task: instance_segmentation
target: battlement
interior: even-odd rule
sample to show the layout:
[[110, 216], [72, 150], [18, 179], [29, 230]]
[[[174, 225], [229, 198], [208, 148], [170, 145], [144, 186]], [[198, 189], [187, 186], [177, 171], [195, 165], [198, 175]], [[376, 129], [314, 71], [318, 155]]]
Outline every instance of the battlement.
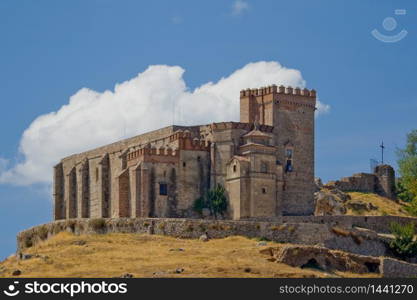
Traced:
[[131, 152], [127, 154], [127, 159], [128, 161], [147, 156], [157, 156], [161, 157], [162, 156], [177, 157], [178, 155], [178, 151], [169, 147], [161, 147], [157, 148], [155, 147], [151, 147], [150, 144], [149, 144], [144, 147], [140, 149]]
[[301, 89], [297, 87], [295, 88], [288, 86], [286, 87], [282, 85], [279, 86], [275, 85], [271, 85], [271, 86], [252, 89], [241, 90], [240, 93], [240, 98], [244, 97], [253, 96], [259, 96], [271, 94], [278, 94], [297, 95], [311, 98], [315, 99], [316, 97], [316, 92], [314, 89], [310, 90], [306, 89], [307, 88]]
[[[217, 130], [236, 129], [243, 129], [248, 131], [253, 129], [253, 123], [232, 122], [220, 122], [216, 123], [212, 123], [211, 126], [212, 130]], [[260, 123], [259, 128], [262, 132], [272, 132], [273, 130], [273, 126], [265, 125]]]
[[143, 147], [127, 154], [127, 160], [130, 161], [141, 157], [150, 156], [162, 157], [163, 156], [174, 157], [178, 157], [180, 150], [203, 151], [210, 151], [210, 143], [205, 140], [196, 138], [192, 139], [190, 131], [186, 130], [178, 130], [173, 134], [168, 137], [169, 142], [172, 143], [178, 140], [178, 148], [173, 148], [169, 146], [161, 146], [157, 147], [152, 145], [149, 143]]

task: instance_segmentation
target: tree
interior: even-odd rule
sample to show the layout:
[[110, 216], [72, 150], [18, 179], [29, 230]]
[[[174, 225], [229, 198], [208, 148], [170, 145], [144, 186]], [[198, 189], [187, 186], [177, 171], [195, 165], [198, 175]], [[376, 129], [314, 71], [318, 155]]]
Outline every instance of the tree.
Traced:
[[394, 254], [403, 259], [411, 257], [417, 255], [417, 242], [415, 239], [415, 223], [409, 223], [405, 225], [401, 225], [397, 223], [390, 223], [390, 232], [394, 235], [394, 239], [390, 243], [390, 247]]
[[403, 200], [411, 200], [410, 206], [414, 206], [417, 207], [417, 130], [412, 130], [407, 136], [407, 141], [406, 145], [404, 149], [398, 149], [397, 151], [399, 171], [401, 177], [399, 181], [400, 185], [399, 188], [400, 188], [398, 196]]
[[218, 215], [223, 215], [227, 208], [227, 200], [224, 187], [222, 185], [218, 184], [215, 188], [210, 190], [206, 192], [204, 196], [197, 198], [194, 202], [193, 209], [201, 215], [204, 208], [209, 210], [211, 215], [217, 219]]

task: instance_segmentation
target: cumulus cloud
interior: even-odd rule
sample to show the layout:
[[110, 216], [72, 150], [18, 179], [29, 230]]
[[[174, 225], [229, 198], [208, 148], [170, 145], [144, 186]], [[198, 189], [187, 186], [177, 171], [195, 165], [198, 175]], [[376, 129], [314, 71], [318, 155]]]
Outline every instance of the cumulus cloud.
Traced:
[[232, 6], [232, 14], [235, 15], [240, 15], [249, 10], [249, 5], [246, 1], [242, 0], [235, 0]]
[[[81, 89], [69, 98], [69, 102], [61, 107], [58, 111], [45, 114], [37, 117], [24, 132], [20, 142], [19, 152], [22, 159], [6, 170], [6, 160], [0, 160], [0, 182], [21, 185], [29, 185], [37, 183], [50, 183], [52, 178], [52, 168], [61, 158], [128, 137], [173, 124], [192, 125], [223, 121], [239, 121], [239, 90], [246, 88], [254, 88], [274, 84], [282, 84], [305, 88], [305, 82], [299, 70], [286, 68], [276, 62], [266, 62], [262, 61], [248, 64], [216, 82], [208, 82], [192, 90], [188, 89], [183, 77], [184, 69], [178, 66], [154, 65], [130, 80], [115, 85], [114, 90], [99, 92], [86, 88]], [[329, 106], [318, 103], [318, 112], [325, 112]]]

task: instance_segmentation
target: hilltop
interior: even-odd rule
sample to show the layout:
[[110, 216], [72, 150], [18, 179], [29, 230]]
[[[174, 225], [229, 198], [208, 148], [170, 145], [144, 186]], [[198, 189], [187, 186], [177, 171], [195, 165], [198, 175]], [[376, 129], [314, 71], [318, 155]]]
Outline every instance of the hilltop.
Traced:
[[22, 260], [12, 257], [0, 263], [0, 277], [11, 277], [13, 270], [20, 270], [23, 277], [117, 277], [132, 275], [136, 277], [261, 277], [374, 277], [378, 274], [355, 274], [339, 272], [329, 273], [314, 269], [305, 269], [292, 267], [285, 264], [268, 261], [268, 257], [260, 253], [260, 250], [268, 246], [280, 247], [284, 244], [256, 240], [238, 236], [210, 240], [206, 242], [194, 239], [182, 239], [164, 236], [141, 234], [124, 234], [82, 235], [78, 236], [67, 232], [63, 232], [24, 251], [32, 258]]

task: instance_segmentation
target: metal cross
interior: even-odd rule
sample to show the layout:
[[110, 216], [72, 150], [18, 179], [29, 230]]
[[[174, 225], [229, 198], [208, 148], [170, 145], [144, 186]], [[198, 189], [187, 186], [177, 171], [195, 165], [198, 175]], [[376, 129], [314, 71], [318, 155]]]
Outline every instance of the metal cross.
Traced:
[[383, 143], [383, 140], [380, 146], [381, 150], [382, 161], [381, 159], [381, 164], [384, 164], [384, 151], [385, 147]]

